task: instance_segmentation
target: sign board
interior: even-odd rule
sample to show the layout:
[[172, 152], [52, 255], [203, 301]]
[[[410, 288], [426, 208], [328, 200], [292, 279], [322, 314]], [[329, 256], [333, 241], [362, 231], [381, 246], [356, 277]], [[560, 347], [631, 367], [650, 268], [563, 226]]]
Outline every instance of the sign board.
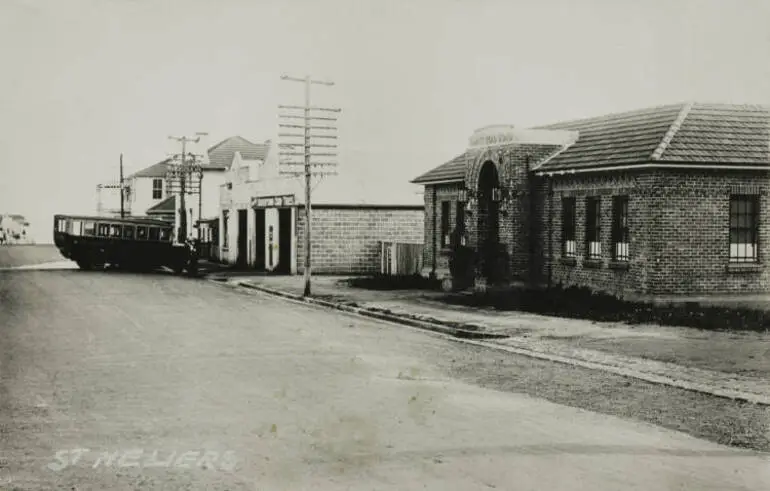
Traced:
[[516, 140], [513, 125], [492, 125], [476, 130], [470, 138], [469, 147], [474, 148], [509, 144], [512, 143]]
[[294, 195], [281, 195], [277, 196], [252, 197], [251, 202], [251, 207], [256, 208], [281, 207], [290, 206], [295, 205], [295, 200]]
[[512, 125], [492, 125], [476, 130], [469, 140], [469, 149], [519, 144], [560, 145], [565, 145], [573, 143], [578, 139], [579, 135], [578, 131], [534, 129], [517, 129]]

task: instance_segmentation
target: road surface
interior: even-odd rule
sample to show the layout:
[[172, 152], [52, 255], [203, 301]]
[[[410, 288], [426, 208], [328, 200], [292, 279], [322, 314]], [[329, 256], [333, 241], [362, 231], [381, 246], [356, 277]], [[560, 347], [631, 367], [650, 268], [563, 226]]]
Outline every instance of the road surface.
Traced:
[[206, 281], [174, 276], [78, 271], [61, 264], [0, 272], [0, 489], [38, 489], [381, 490], [626, 490], [770, 490], [770, 461], [766, 456], [705, 442], [677, 432], [568, 407], [521, 395], [484, 389], [452, 378], [447, 367], [478, 355], [478, 349], [428, 333], [235, 290]]

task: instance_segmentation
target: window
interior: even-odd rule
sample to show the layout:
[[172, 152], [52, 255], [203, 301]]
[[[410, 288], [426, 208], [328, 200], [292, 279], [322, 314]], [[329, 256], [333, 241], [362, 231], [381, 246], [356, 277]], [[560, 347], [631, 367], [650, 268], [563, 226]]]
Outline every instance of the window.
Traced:
[[94, 222], [90, 221], [85, 221], [83, 227], [84, 235], [92, 236], [96, 234], [96, 225]]
[[629, 261], [629, 241], [628, 210], [629, 201], [628, 196], [615, 196], [613, 199], [613, 209], [612, 207], [613, 217], [612, 240], [613, 247], [612, 251], [614, 260], [619, 261]]
[[730, 198], [730, 252], [729, 261], [734, 262], [758, 262], [759, 200], [757, 196], [736, 195]]
[[228, 230], [228, 213], [227, 211], [223, 211], [222, 241], [222, 246], [225, 248], [229, 247], [228, 246], [228, 235], [229, 237]]
[[137, 239], [141, 240], [145, 240], [147, 239], [148, 231], [147, 227], [143, 226], [138, 226], [136, 232]]
[[122, 234], [122, 227], [119, 225], [110, 225], [110, 236], [114, 238], [120, 238]]
[[441, 240], [441, 247], [444, 248], [450, 246], [450, 208], [451, 202], [447, 201], [442, 201], [441, 206], [441, 222], [440, 226]]
[[455, 218], [456, 226], [456, 234], [458, 238], [458, 245], [465, 245], [465, 212], [464, 203], [460, 201], [456, 201], [456, 214]]
[[158, 241], [160, 236], [160, 229], [156, 227], [150, 227], [148, 236], [150, 241]]
[[82, 234], [82, 222], [79, 220], [73, 220], [72, 223], [72, 235], [79, 236], [83, 235]]
[[576, 220], [576, 199], [572, 197], [568, 197], [566, 198], [562, 198], [562, 229], [563, 251], [564, 256], [569, 257], [576, 257], [576, 242], [575, 238]]
[[600, 259], [602, 254], [601, 247], [601, 200], [597, 197], [591, 197], [586, 199], [586, 256], [590, 259]]
[[160, 232], [160, 240], [163, 241], [169, 241], [171, 237], [171, 229], [167, 228], [163, 228]]
[[100, 223], [99, 225], [98, 223], [97, 234], [98, 236], [105, 237], [109, 236], [110, 227], [108, 224], [104, 224]]
[[133, 239], [134, 233], [134, 227], [132, 226], [124, 226], [123, 229], [123, 237], [126, 239]]
[[162, 198], [163, 190], [163, 180], [161, 179], [153, 179], [152, 198], [156, 200]]

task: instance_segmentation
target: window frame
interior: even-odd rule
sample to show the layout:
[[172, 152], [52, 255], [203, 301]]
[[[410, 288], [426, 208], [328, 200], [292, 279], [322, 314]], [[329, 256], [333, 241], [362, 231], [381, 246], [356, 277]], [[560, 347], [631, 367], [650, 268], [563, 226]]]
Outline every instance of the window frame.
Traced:
[[586, 198], [585, 205], [586, 205], [585, 218], [585, 255], [588, 260], [598, 260], [602, 258], [602, 243], [601, 239], [602, 225], [601, 215], [602, 211], [602, 201], [600, 196], [591, 196]]
[[465, 204], [461, 201], [455, 201], [455, 220], [456, 234], [458, 238], [458, 245], [463, 246], [465, 245]]
[[564, 256], [572, 258], [577, 256], [576, 228], [577, 216], [577, 201], [575, 197], [562, 197], [562, 252]]
[[136, 239], [139, 240], [148, 240], [148, 227], [146, 226], [137, 226], [136, 229]]
[[451, 201], [441, 201], [440, 232], [440, 245], [442, 249], [448, 248], [451, 243], [451, 232], [450, 228], [451, 218]]
[[[163, 179], [158, 178], [154, 178], [152, 182], [152, 199], [157, 200], [162, 199], [163, 195]], [[156, 184], [160, 184], [157, 187]]]
[[630, 199], [628, 195], [613, 196], [612, 211], [612, 246], [611, 250], [612, 254], [612, 260], [620, 262], [626, 262], [630, 260], [630, 230], [629, 226], [630, 204]]
[[[759, 262], [760, 207], [761, 206], [759, 195], [741, 194], [734, 194], [729, 197], [728, 222], [728, 259], [731, 264], [755, 264]], [[741, 225], [741, 217], [746, 217], [746, 221], [751, 223]], [[742, 235], [748, 237], [749, 241], [739, 241]], [[738, 209], [734, 211], [734, 204], [738, 205]], [[749, 254], [747, 246], [751, 247]], [[741, 253], [740, 246], [744, 246]]]

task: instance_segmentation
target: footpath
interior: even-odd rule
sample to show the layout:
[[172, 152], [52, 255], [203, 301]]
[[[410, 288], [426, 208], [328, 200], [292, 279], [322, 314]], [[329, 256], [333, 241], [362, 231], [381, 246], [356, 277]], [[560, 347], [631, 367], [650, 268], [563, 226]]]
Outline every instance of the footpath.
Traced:
[[441, 301], [444, 292], [423, 290], [372, 290], [348, 286], [345, 277], [317, 276], [313, 277], [311, 297], [303, 298], [304, 281], [302, 276], [274, 276], [214, 269], [206, 271], [208, 279], [301, 302], [339, 310], [432, 331], [456, 338], [463, 342], [532, 357], [606, 372], [726, 398], [770, 406], [770, 334], [703, 331], [691, 328], [592, 322], [586, 320], [551, 317], [525, 313], [451, 305]]

